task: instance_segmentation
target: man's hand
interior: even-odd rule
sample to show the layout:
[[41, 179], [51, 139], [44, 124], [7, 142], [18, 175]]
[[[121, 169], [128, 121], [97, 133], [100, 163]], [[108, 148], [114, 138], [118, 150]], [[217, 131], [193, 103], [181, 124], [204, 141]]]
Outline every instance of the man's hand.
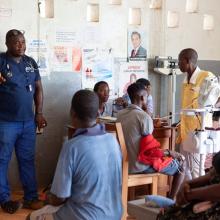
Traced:
[[176, 203], [179, 205], [183, 205], [188, 203], [187, 197], [187, 193], [191, 192], [190, 191], [190, 185], [186, 182], [184, 182], [181, 187], [177, 195], [176, 199]]
[[117, 105], [122, 106], [125, 108], [125, 106], [126, 108], [128, 104], [127, 101], [126, 101], [121, 97], [120, 97], [116, 99], [115, 102]]
[[66, 202], [66, 199], [60, 198], [50, 192], [46, 192], [46, 200], [47, 204], [55, 206], [59, 206]]
[[162, 127], [162, 123], [160, 118], [156, 118], [158, 119], [153, 119], [153, 124], [155, 128], [157, 128]]
[[0, 84], [4, 83], [6, 80], [2, 75], [0, 72]]
[[47, 126], [47, 122], [45, 118], [44, 118], [42, 113], [36, 113], [35, 120], [37, 124], [38, 129], [41, 130], [39, 129], [43, 128]]
[[175, 151], [169, 151], [171, 157], [173, 157], [174, 159], [183, 160], [181, 161], [185, 160], [185, 157], [181, 154]]

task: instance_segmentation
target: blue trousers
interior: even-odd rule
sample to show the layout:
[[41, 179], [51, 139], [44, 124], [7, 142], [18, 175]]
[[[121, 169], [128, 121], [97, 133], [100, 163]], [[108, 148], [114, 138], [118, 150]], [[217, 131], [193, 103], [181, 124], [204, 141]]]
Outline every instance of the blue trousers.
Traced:
[[0, 121], [0, 204], [10, 200], [10, 190], [7, 177], [8, 171], [8, 166], [12, 156], [13, 151], [15, 148], [15, 153], [17, 158], [19, 170], [20, 178], [23, 187], [24, 193], [24, 200], [30, 200], [34, 199], [38, 197], [37, 192], [37, 188], [35, 170], [35, 150], [36, 130], [36, 126], [34, 120], [30, 121], [20, 122], [10, 122]]

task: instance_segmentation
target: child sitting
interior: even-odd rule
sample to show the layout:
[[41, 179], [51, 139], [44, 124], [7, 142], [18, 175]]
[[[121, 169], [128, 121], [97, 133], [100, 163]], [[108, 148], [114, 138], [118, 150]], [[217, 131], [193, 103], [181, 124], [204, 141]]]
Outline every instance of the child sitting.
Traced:
[[[151, 118], [143, 109], [146, 109], [146, 101], [148, 95], [144, 85], [140, 83], [132, 83], [128, 88], [128, 93], [132, 103], [127, 108], [120, 111], [117, 116], [117, 120], [122, 124], [123, 131], [127, 148], [129, 161], [129, 173], [153, 173], [158, 171], [148, 164], [145, 164], [139, 161], [138, 162], [138, 157], [140, 146], [140, 141], [143, 136], [151, 135], [153, 131], [153, 122]], [[166, 151], [163, 153], [172, 157], [172, 160], [170, 164], [164, 168], [159, 170], [159, 172], [165, 174], [170, 175], [174, 177], [172, 188], [169, 195], [170, 199], [175, 197], [184, 178], [185, 174], [185, 162], [183, 157], [176, 152]]]
[[[149, 115], [152, 117], [153, 117], [153, 113], [154, 109], [153, 104], [153, 99], [151, 93], [151, 85], [149, 80], [142, 78], [141, 78], [136, 81], [138, 83], [139, 83], [143, 84], [148, 94], [146, 104], [146, 109], [144, 109], [148, 114]], [[119, 106], [123, 106], [124, 108], [128, 106], [128, 104], [131, 104], [131, 101], [129, 97], [128, 93], [126, 93], [122, 96], [124, 97], [121, 97], [116, 100], [116, 104], [118, 105], [118, 110], [119, 108]]]
[[99, 116], [112, 116], [112, 102], [108, 102], [109, 96], [109, 87], [107, 82], [103, 81], [100, 81], [96, 83], [93, 90], [98, 95], [99, 99], [99, 111], [98, 109]]
[[95, 220], [120, 220], [122, 213], [121, 193], [122, 179], [122, 158], [120, 148], [116, 139], [112, 134], [106, 133], [104, 125], [100, 124], [96, 124], [96, 120], [99, 104], [99, 100], [97, 96], [94, 92], [87, 90], [79, 90], [73, 97], [71, 107], [71, 113], [73, 126], [77, 129], [72, 139], [66, 142], [63, 147], [60, 154], [51, 189], [51, 192], [48, 196], [47, 200], [50, 205], [32, 213], [27, 219], [36, 220], [40, 219], [49, 220], [80, 220], [84, 219]]

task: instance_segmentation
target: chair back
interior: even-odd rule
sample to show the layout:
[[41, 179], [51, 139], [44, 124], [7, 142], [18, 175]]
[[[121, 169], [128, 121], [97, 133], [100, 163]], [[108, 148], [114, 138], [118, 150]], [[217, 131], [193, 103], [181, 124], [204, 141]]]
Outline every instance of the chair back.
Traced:
[[120, 145], [123, 159], [122, 164], [122, 203], [124, 208], [124, 212], [122, 218], [122, 220], [125, 220], [127, 215], [127, 205], [128, 187], [128, 157], [127, 150], [125, 142], [122, 128], [121, 123], [117, 122], [113, 123], [105, 123], [106, 130], [107, 132], [115, 134], [119, 144]]

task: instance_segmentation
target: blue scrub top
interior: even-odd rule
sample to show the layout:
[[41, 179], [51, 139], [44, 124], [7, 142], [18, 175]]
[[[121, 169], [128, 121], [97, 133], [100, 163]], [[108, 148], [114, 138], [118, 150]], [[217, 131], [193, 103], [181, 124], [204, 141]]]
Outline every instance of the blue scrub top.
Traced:
[[5, 121], [23, 121], [32, 120], [34, 116], [33, 109], [33, 100], [35, 92], [35, 85], [36, 81], [40, 80], [40, 76], [37, 64], [31, 57], [24, 55], [19, 63], [15, 61], [5, 53], [0, 53], [0, 72], [7, 82], [0, 84], [0, 120]]

